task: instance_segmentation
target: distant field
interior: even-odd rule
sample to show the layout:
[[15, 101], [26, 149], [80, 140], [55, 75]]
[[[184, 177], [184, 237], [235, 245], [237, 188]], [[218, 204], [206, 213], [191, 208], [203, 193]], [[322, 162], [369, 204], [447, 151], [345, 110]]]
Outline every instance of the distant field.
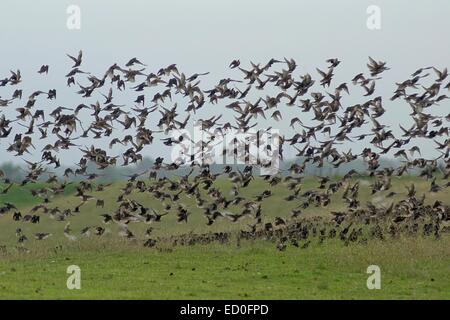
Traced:
[[[370, 241], [366, 244], [352, 244], [348, 246], [337, 240], [327, 240], [321, 245], [314, 238], [307, 250], [290, 246], [283, 252], [276, 250], [274, 242], [261, 240], [243, 241], [238, 246], [234, 238], [227, 244], [198, 245], [172, 248], [163, 244], [153, 248], [143, 248], [145, 224], [129, 224], [138, 240], [130, 241], [119, 238], [115, 224], [102, 225], [100, 214], [113, 212], [116, 207], [116, 199], [124, 183], [116, 183], [103, 192], [92, 194], [97, 198], [105, 200], [105, 208], [95, 208], [95, 200], [82, 207], [81, 212], [70, 218], [73, 235], [77, 236], [77, 241], [70, 241], [63, 236], [65, 221], [56, 221], [41, 213], [41, 223], [35, 224], [12, 221], [12, 214], [0, 215], [0, 244], [4, 248], [0, 253], [0, 298], [64, 298], [77, 299], [81, 298], [196, 299], [294, 299], [313, 298], [347, 299], [436, 298], [450, 299], [450, 237], [448, 233], [439, 240], [429, 237], [391, 239]], [[245, 219], [236, 224], [224, 219], [210, 227], [192, 199], [182, 197], [181, 201], [187, 204], [192, 213], [187, 224], [176, 224], [174, 213], [164, 217], [161, 223], [153, 223], [155, 236], [168, 236], [176, 234], [212, 232], [245, 228], [252, 221]], [[359, 198], [362, 206], [368, 201], [388, 207], [391, 202], [402, 198], [411, 182], [416, 185], [417, 195], [427, 194], [427, 204], [438, 200], [449, 204], [450, 188], [434, 193], [428, 193], [429, 181], [411, 177], [393, 178], [393, 190], [400, 194], [389, 199], [385, 198], [387, 191], [370, 195], [370, 179], [361, 177]], [[298, 206], [302, 201], [287, 202], [282, 199], [292, 192], [281, 185], [271, 188], [262, 180], [256, 179], [249, 188], [241, 190], [244, 196], [252, 198], [266, 189], [271, 189], [274, 195], [263, 203], [263, 215], [268, 222], [277, 216], [288, 217], [291, 209]], [[29, 188], [41, 188], [45, 185], [29, 186], [22, 188], [14, 186], [9, 194], [0, 196], [0, 204], [7, 202], [14, 203], [24, 215], [40, 201], [30, 195]], [[73, 264], [80, 266], [82, 273], [82, 289], [70, 291], [66, 287], [66, 267]], [[303, 211], [304, 216], [328, 216], [330, 210], [345, 210], [341, 199], [342, 191], [333, 196], [335, 201], [327, 208], [311, 207]], [[367, 267], [374, 264], [380, 266], [382, 273], [382, 290], [367, 290]], [[74, 186], [70, 186], [65, 194], [51, 199], [50, 207], [73, 208], [81, 201], [73, 197]], [[142, 203], [159, 211], [163, 203], [147, 194], [134, 192], [131, 197]], [[103, 226], [108, 230], [104, 236], [82, 237], [79, 233], [84, 226]], [[29, 253], [19, 252], [15, 231], [19, 226], [30, 240], [24, 244]], [[46, 240], [36, 242], [31, 235], [36, 232], [50, 232], [54, 235]], [[317, 189], [318, 183], [309, 177], [303, 184], [302, 192]], [[224, 180], [218, 180], [216, 186], [228, 194], [230, 184]], [[229, 211], [238, 212], [240, 208], [229, 207]], [[443, 185], [443, 179], [436, 182]]]
[[[237, 223], [233, 223], [227, 219], [220, 219], [210, 227], [206, 225], [207, 219], [202, 215], [202, 210], [197, 207], [193, 199], [185, 197], [183, 193], [180, 198], [180, 202], [184, 203], [192, 214], [189, 216], [188, 223], [177, 224], [175, 213], [164, 216], [161, 222], [152, 224], [155, 236], [160, 236], [192, 232], [200, 233], [233, 230], [246, 227], [253, 220], [245, 218]], [[429, 181], [415, 177], [406, 176], [392, 179], [392, 188], [388, 191], [379, 192], [372, 196], [370, 186], [372, 178], [359, 178], [360, 184], [359, 199], [362, 207], [370, 200], [375, 204], [387, 207], [393, 202], [404, 198], [406, 191], [406, 187], [414, 183], [416, 187], [418, 196], [425, 194], [427, 203], [431, 204], [438, 200], [449, 204], [450, 188], [446, 188], [437, 193], [429, 193]], [[271, 190], [274, 195], [262, 202], [262, 209], [264, 218], [271, 221], [275, 216], [289, 217], [290, 211], [300, 205], [304, 199], [288, 202], [283, 199], [291, 193], [283, 182], [273, 188], [261, 179], [255, 179], [248, 188], [241, 189], [240, 194], [248, 199], [253, 199], [267, 189]], [[35, 224], [12, 221], [11, 213], [0, 217], [0, 245], [13, 244], [16, 240], [14, 233], [16, 228], [20, 227], [27, 234], [38, 232], [50, 232], [54, 235], [44, 242], [54, 245], [65, 239], [63, 233], [65, 221], [56, 221], [41, 213], [41, 224]], [[75, 236], [83, 227], [103, 225], [100, 215], [105, 213], [112, 214], [117, 208], [117, 198], [124, 183], [116, 183], [102, 192], [95, 192], [89, 193], [96, 198], [105, 200], [105, 208], [97, 208], [93, 200], [81, 207], [80, 212], [69, 219]], [[30, 188], [42, 188], [44, 185], [28, 185], [24, 188], [16, 186], [6, 195], [0, 195], [0, 203], [10, 202], [16, 205], [23, 214], [28, 214], [31, 207], [43, 201], [32, 197], [29, 191]], [[342, 190], [332, 196], [332, 203], [325, 208], [312, 206], [301, 211], [304, 217], [319, 215], [331, 216], [329, 211], [347, 210], [342, 200]], [[74, 209], [81, 201], [77, 198], [70, 195], [74, 193], [75, 185], [70, 185], [67, 189], [64, 196], [58, 196], [52, 199], [49, 208], [58, 207], [62, 209], [70, 208]], [[163, 204], [170, 202], [156, 199], [148, 193], [141, 193], [134, 191], [130, 197], [147, 206], [162, 212]], [[319, 185], [314, 178], [306, 178], [303, 184], [301, 193], [311, 190], [317, 190]], [[231, 198], [228, 194], [232, 185], [225, 179], [218, 179], [214, 186], [222, 190], [224, 195]], [[130, 224], [129, 228], [138, 236], [149, 226], [140, 224]], [[113, 223], [105, 226], [107, 230], [115, 236], [117, 231]], [[239, 206], [231, 206], [226, 210], [236, 214], [243, 208]], [[391, 191], [399, 193], [390, 199], [385, 197]], [[438, 179], [437, 183], [444, 184], [443, 179]], [[205, 195], [205, 199], [209, 198]], [[178, 205], [170, 203], [174, 206]]]

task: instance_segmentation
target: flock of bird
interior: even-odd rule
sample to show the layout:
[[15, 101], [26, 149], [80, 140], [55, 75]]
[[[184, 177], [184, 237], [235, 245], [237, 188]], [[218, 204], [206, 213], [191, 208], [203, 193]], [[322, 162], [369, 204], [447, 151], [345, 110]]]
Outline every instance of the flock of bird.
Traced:
[[[151, 225], [142, 237], [134, 234], [127, 226], [134, 223], [156, 224], [167, 215], [175, 215], [177, 223], [187, 223], [191, 214], [203, 215], [208, 226], [223, 218], [235, 222], [246, 221], [237, 239], [268, 238], [275, 240], [280, 251], [290, 244], [307, 248], [312, 235], [321, 239], [337, 237], [346, 243], [365, 240], [369, 237], [382, 238], [402, 232], [433, 234], [437, 237], [450, 230], [450, 205], [439, 201], [426, 205], [424, 194], [418, 195], [414, 184], [408, 186], [403, 200], [381, 205], [360, 203], [358, 174], [373, 176], [372, 195], [384, 193], [387, 200], [397, 194], [392, 189], [392, 179], [412, 172], [429, 181], [429, 193], [444, 192], [450, 185], [450, 146], [449, 129], [450, 115], [433, 115], [432, 110], [445, 108], [446, 92], [450, 90], [450, 78], [447, 71], [432, 67], [420, 68], [399, 84], [389, 101], [404, 100], [412, 111], [406, 116], [414, 123], [406, 129], [402, 123], [395, 129], [381, 122], [385, 111], [383, 97], [375, 95], [376, 85], [389, 68], [386, 63], [369, 58], [366, 71], [356, 75], [348, 82], [334, 84], [334, 73], [341, 63], [338, 59], [327, 59], [325, 68], [317, 69], [317, 77], [300, 71], [294, 59], [271, 59], [266, 63], [253, 63], [246, 68], [237, 59], [228, 66], [237, 76], [223, 79], [209, 89], [201, 89], [201, 81], [209, 72], [185, 75], [174, 63], [151, 73], [138, 58], [132, 58], [122, 66], [114, 63], [99, 77], [83, 69], [83, 54], [81, 50], [76, 56], [68, 55], [72, 65], [66, 76], [66, 86], [75, 88], [82, 102], [75, 106], [59, 106], [50, 111], [45, 106], [48, 100], [58, 99], [56, 89], [33, 91], [27, 98], [21, 88], [23, 78], [19, 69], [0, 79], [0, 146], [7, 152], [24, 160], [27, 170], [25, 179], [17, 183], [12, 181], [0, 170], [3, 186], [0, 195], [7, 195], [14, 185], [21, 187], [41, 181], [46, 181], [46, 188], [29, 188], [32, 195], [43, 200], [27, 213], [19, 211], [14, 203], [0, 202], [0, 216], [11, 216], [14, 221], [39, 224], [43, 214], [64, 222], [64, 235], [71, 240], [77, 239], [70, 227], [70, 218], [80, 213], [82, 206], [94, 200], [97, 207], [104, 207], [105, 201], [91, 194], [107, 190], [112, 184], [98, 183], [99, 171], [118, 165], [127, 166], [142, 162], [144, 151], [158, 139], [168, 148], [183, 143], [184, 136], [166, 138], [171, 131], [186, 129], [192, 120], [201, 121], [202, 129], [213, 133], [209, 141], [200, 141], [196, 153], [189, 155], [190, 161], [170, 161], [158, 156], [147, 170], [130, 175], [117, 200], [117, 210], [99, 216], [98, 225], [82, 228], [81, 236], [102, 236], [106, 231], [105, 224], [114, 223], [120, 226], [119, 236], [129, 239], [141, 239], [146, 247], [154, 247], [161, 239], [153, 236]], [[272, 163], [257, 159], [256, 163], [243, 166], [225, 165], [222, 172], [213, 172], [209, 164], [202, 162], [201, 156], [211, 150], [214, 138], [235, 129], [246, 132], [253, 128], [260, 130], [259, 119], [289, 124], [294, 133], [290, 136], [282, 135], [275, 156], [283, 161], [283, 151], [288, 147], [296, 150], [296, 160], [286, 171], [260, 177], [268, 187], [265, 191], [251, 198], [242, 195], [242, 190], [252, 188], [256, 168], [267, 167]], [[303, 192], [302, 187], [307, 163], [319, 167], [330, 164], [336, 168], [362, 158], [367, 166], [367, 172], [349, 171], [337, 181], [328, 177], [317, 177], [317, 188]], [[283, 186], [292, 193], [281, 201], [294, 202], [298, 204], [289, 217], [277, 217], [272, 221], [263, 215], [262, 202], [271, 201], [274, 186]], [[309, 207], [328, 207], [336, 192], [341, 192], [347, 210], [309, 219], [303, 218], [302, 211]], [[81, 201], [75, 208], [59, 208], [52, 205], [53, 196], [62, 194], [75, 177], [81, 178], [74, 195]], [[226, 232], [169, 237], [174, 244], [187, 244], [213, 241], [228, 242], [232, 237]], [[66, 168], [62, 177], [50, 171], [61, 166], [60, 155], [68, 149], [81, 152], [75, 168]], [[132, 198], [137, 191], [164, 202], [164, 209], [160, 212]], [[137, 97], [132, 104], [115, 104], [115, 93], [129, 90]], [[352, 105], [341, 103], [342, 98], [351, 93], [363, 93], [364, 102]], [[383, 168], [379, 162], [388, 155], [398, 159], [402, 164], [394, 168]], [[422, 143], [434, 144], [438, 155], [430, 158], [421, 154]], [[232, 183], [231, 193], [226, 193], [215, 185], [216, 180], [226, 178]], [[188, 167], [189, 172], [177, 178], [170, 178], [159, 173], [179, 170]], [[24, 159], [36, 155], [36, 139], [45, 143], [38, 161]], [[347, 145], [364, 144], [368, 146], [354, 155], [351, 150], [341, 150]], [[25, 244], [29, 237], [18, 227], [15, 233], [20, 244]], [[38, 77], [44, 77], [53, 70], [48, 64], [37, 69]], [[181, 196], [194, 199], [198, 209], [193, 210], [183, 203]], [[53, 235], [48, 232], [34, 233], [35, 240], [43, 240]], [[109, 147], [105, 150], [95, 144], [95, 139], [108, 140]], [[211, 110], [217, 115], [204, 119], [200, 118], [202, 110]], [[2, 97], [2, 87], [13, 87], [11, 96]], [[117, 154], [112, 153], [120, 145], [126, 150]], [[233, 114], [231, 122], [224, 120], [227, 113]], [[89, 164], [96, 164], [96, 172], [89, 171]], [[181, 108], [177, 99], [184, 99], [185, 109]], [[286, 119], [288, 113], [296, 113], [295, 117]], [[364, 225], [371, 225], [366, 235]], [[274, 93], [262, 95], [262, 90]], [[83, 140], [92, 146], [83, 146]], [[149, 125], [154, 119], [156, 127]], [[268, 133], [272, 127], [262, 130]]]

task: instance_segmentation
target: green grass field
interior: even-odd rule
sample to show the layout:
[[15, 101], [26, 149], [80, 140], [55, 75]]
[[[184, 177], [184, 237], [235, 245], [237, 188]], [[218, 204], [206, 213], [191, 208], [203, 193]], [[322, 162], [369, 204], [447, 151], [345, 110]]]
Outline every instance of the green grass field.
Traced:
[[[438, 241], [432, 237], [411, 237], [403, 236], [398, 239], [372, 240], [365, 244], [354, 243], [348, 246], [337, 240], [326, 240], [322, 245], [314, 240], [306, 250], [290, 246], [283, 252], [278, 251], [272, 241], [256, 240], [242, 240], [239, 246], [233, 238], [229, 243], [172, 247], [162, 244], [152, 248], [142, 247], [144, 225], [135, 223], [129, 227], [136, 234], [137, 240], [130, 241], [118, 237], [116, 227], [112, 224], [106, 225], [107, 233], [101, 237], [93, 236], [86, 238], [78, 234], [83, 227], [102, 225], [99, 214], [112, 212], [116, 205], [116, 198], [122, 185], [118, 183], [100, 193], [92, 193], [106, 202], [105, 208], [95, 208], [95, 201], [83, 206], [80, 213], [70, 218], [73, 234], [77, 236], [77, 241], [68, 241], [63, 234], [64, 222], [55, 221], [42, 213], [40, 225], [13, 221], [10, 213], [0, 217], [0, 298], [7, 299], [181, 299], [431, 299], [450, 299], [450, 234], [445, 234]], [[191, 199], [181, 198], [193, 212], [187, 224], [176, 224], [174, 216], [169, 215], [160, 223], [152, 223], [157, 236], [168, 236], [190, 232], [199, 233], [238, 229], [246, 226], [250, 221], [243, 220], [236, 224], [224, 219], [211, 227], [206, 226], [206, 221]], [[298, 206], [298, 202], [288, 203], [282, 200], [289, 192], [281, 186], [273, 188], [274, 196], [263, 203], [263, 213], [268, 221], [276, 216], [287, 217], [291, 209]], [[411, 177], [395, 179], [393, 190], [404, 194], [406, 186], [414, 182], [419, 194], [426, 193], [428, 204], [438, 200], [448, 203], [449, 189], [436, 193], [428, 193], [429, 182]], [[12, 202], [25, 214], [38, 202], [25, 188], [14, 187], [10, 194], [0, 196], [0, 203]], [[360, 199], [362, 204], [369, 200], [380, 205], [389, 206], [390, 202], [401, 198], [402, 194], [390, 199], [384, 198], [385, 192], [370, 196], [369, 180], [361, 181]], [[81, 290], [70, 290], [65, 286], [68, 275], [65, 271], [70, 264], [81, 267]], [[378, 265], [381, 269], [381, 290], [369, 290], [365, 284], [369, 276], [366, 272], [368, 265]], [[304, 211], [304, 216], [325, 215], [331, 210], [344, 209], [339, 192], [329, 208], [310, 207]], [[73, 187], [64, 194], [53, 199], [50, 207], [59, 206], [63, 208], [76, 206], [80, 201], [71, 196]], [[160, 210], [163, 203], [146, 194], [133, 193], [132, 198]], [[247, 197], [254, 197], [268, 187], [263, 181], [257, 180], [242, 193]], [[14, 233], [19, 226], [30, 239], [25, 245], [27, 252], [21, 251]], [[31, 236], [35, 232], [50, 232], [54, 235], [47, 240], [37, 241]], [[302, 191], [317, 188], [317, 183], [307, 178]], [[229, 185], [226, 181], [217, 181], [218, 187], [226, 191]]]
[[[285, 252], [277, 252], [272, 245], [259, 243], [244, 243], [239, 249], [232, 245], [213, 245], [176, 248], [169, 252], [140, 248], [124, 243], [104, 243], [100, 245], [85, 243], [78, 247], [66, 247], [62, 250], [50, 252], [36, 252], [25, 255], [3, 258], [0, 263], [0, 298], [41, 299], [336, 299], [450, 299], [450, 275], [449, 271], [450, 241], [448, 237], [438, 242], [430, 239], [405, 239], [395, 242], [379, 242], [345, 247], [336, 243], [313, 245], [307, 249], [288, 248]], [[373, 263], [381, 268], [381, 290], [369, 290], [366, 285], [367, 277], [366, 268]], [[69, 290], [66, 286], [67, 277], [66, 270], [69, 265], [78, 265], [81, 269], [81, 290]]]

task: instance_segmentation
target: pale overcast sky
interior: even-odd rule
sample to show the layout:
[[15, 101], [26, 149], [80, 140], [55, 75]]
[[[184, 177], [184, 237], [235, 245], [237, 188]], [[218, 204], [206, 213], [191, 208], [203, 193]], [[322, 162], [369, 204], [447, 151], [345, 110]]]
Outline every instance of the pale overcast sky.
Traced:
[[[309, 1], [293, 0], [264, 1], [260, 0], [230, 0], [222, 1], [200, 0], [123, 1], [99, 0], [72, 1], [50, 0], [1, 0], [0, 5], [0, 79], [9, 76], [9, 69], [21, 69], [24, 79], [22, 89], [30, 91], [53, 88], [60, 90], [56, 104], [72, 107], [80, 102], [75, 95], [64, 97], [65, 83], [64, 77], [71, 65], [65, 54], [70, 53], [74, 55], [82, 48], [84, 53], [83, 68], [101, 76], [114, 61], [123, 64], [135, 55], [147, 64], [153, 72], [175, 62], [185, 74], [210, 71], [211, 75], [202, 82], [204, 88], [208, 88], [220, 78], [236, 75], [227, 68], [231, 60], [239, 58], [245, 67], [250, 61], [265, 62], [271, 58], [293, 57], [297, 62], [301, 73], [309, 72], [317, 78], [316, 67], [326, 68], [325, 60], [334, 56], [343, 61], [335, 72], [338, 82], [348, 81], [356, 74], [367, 70], [368, 55], [387, 62], [391, 70], [383, 75], [383, 80], [377, 88], [377, 95], [383, 95], [390, 116], [382, 119], [393, 126], [404, 119], [410, 111], [408, 106], [398, 106], [388, 100], [395, 88], [395, 82], [404, 80], [419, 67], [431, 65], [442, 68], [450, 65], [450, 42], [447, 37], [450, 30], [450, 1], [392, 0], [377, 1], [353, 0], [313, 0]], [[67, 15], [66, 10], [69, 5], [78, 5], [81, 10], [81, 30], [69, 30], [66, 26]], [[366, 25], [368, 15], [365, 11], [370, 4], [381, 8], [381, 30], [369, 30]], [[42, 78], [36, 72], [42, 64], [50, 64], [49, 77]], [[450, 113], [448, 101], [441, 104], [442, 114]], [[2, 161], [14, 158], [2, 153]], [[4, 91], [0, 87], [0, 96], [6, 96]], [[2, 141], [1, 146], [3, 151], [6, 143]]]

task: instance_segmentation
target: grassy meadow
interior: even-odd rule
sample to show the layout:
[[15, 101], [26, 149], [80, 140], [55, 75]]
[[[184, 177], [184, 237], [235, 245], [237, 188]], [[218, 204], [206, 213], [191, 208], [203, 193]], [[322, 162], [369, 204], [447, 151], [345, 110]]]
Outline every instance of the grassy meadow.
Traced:
[[[40, 212], [41, 222], [37, 224], [13, 221], [11, 212], [0, 216], [0, 299], [113, 299], [288, 299], [430, 299], [435, 298], [450, 299], [450, 234], [444, 234], [438, 241], [432, 237], [409, 237], [405, 235], [395, 239], [371, 240], [366, 244], [357, 243], [346, 246], [340, 241], [331, 238], [320, 244], [313, 239], [311, 245], [305, 249], [288, 246], [285, 251], [278, 251], [273, 242], [261, 240], [243, 240], [238, 243], [234, 238], [228, 243], [171, 247], [162, 243], [153, 248], [143, 248], [144, 232], [148, 225], [130, 223], [129, 228], [137, 237], [132, 241], [118, 237], [115, 224], [103, 225], [100, 214], [111, 214], [117, 207], [117, 197], [125, 183], [115, 183], [104, 191], [91, 193], [94, 197], [105, 201], [105, 208], [97, 208], [94, 201], [89, 202], [70, 218], [72, 234], [78, 238], [71, 242], [62, 234], [66, 221], [57, 221]], [[192, 212], [187, 223], [177, 224], [175, 214], [164, 216], [161, 223], [151, 223], [156, 237], [167, 237], [178, 234], [229, 231], [243, 229], [253, 221], [245, 218], [236, 223], [224, 218], [209, 226], [193, 199], [182, 196], [180, 200]], [[371, 194], [371, 178], [360, 178], [359, 200], [362, 206], [368, 201], [387, 208], [392, 202], [403, 198], [409, 185], [415, 183], [418, 197], [426, 193], [426, 202], [432, 204], [437, 200], [449, 204], [450, 188], [434, 193], [429, 193], [429, 181], [407, 176], [393, 179], [392, 190], [399, 193], [392, 198], [386, 198], [387, 191]], [[274, 195], [261, 203], [265, 221], [273, 221], [274, 217], [288, 218], [291, 210], [301, 204], [303, 200], [288, 202], [282, 199], [292, 192], [282, 184], [272, 188], [260, 179], [255, 179], [248, 188], [240, 190], [243, 196], [252, 199], [266, 189], [271, 189]], [[42, 201], [31, 196], [29, 188], [41, 188], [45, 185], [28, 185], [24, 187], [15, 186], [5, 195], [0, 195], [0, 207], [6, 202], [14, 204], [23, 214], [28, 214], [32, 207]], [[321, 216], [328, 217], [331, 210], [346, 210], [339, 190], [327, 208], [312, 206], [301, 211], [303, 217]], [[81, 202], [73, 196], [75, 187], [71, 184], [64, 194], [52, 198], [49, 207], [73, 208]], [[81, 267], [82, 290], [69, 290], [66, 286], [67, 274], [66, 269], [70, 264]], [[368, 265], [378, 265], [381, 269], [381, 290], [369, 290], [366, 285]], [[149, 207], [162, 211], [163, 201], [153, 198], [150, 194], [134, 191], [130, 197]], [[88, 238], [80, 235], [80, 230], [87, 226], [101, 226], [107, 229], [102, 237], [92, 235]], [[319, 188], [315, 178], [305, 178], [301, 193]], [[21, 228], [29, 240], [23, 245], [17, 245], [16, 228]], [[219, 179], [215, 184], [227, 196], [231, 186], [226, 180]], [[32, 235], [37, 232], [51, 232], [52, 237], [38, 242]], [[231, 206], [228, 211], [236, 213], [242, 208]], [[444, 184], [443, 180], [438, 178], [437, 183]]]

